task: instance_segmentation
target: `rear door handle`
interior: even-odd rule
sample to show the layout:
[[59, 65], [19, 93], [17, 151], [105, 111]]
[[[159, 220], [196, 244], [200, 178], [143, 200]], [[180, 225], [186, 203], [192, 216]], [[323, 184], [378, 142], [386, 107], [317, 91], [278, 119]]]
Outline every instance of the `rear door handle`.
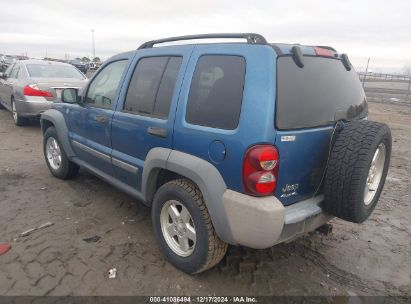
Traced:
[[168, 133], [167, 130], [168, 129], [156, 127], [149, 127], [147, 130], [148, 133], [152, 135], [164, 138], [166, 138]]
[[102, 115], [97, 115], [96, 114], [95, 119], [96, 122], [104, 124], [108, 122], [108, 118], [106, 116]]

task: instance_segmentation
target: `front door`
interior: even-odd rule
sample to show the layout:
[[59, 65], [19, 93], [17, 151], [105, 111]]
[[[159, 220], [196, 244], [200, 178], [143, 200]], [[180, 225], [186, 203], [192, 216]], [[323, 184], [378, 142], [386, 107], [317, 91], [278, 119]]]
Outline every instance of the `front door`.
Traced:
[[111, 124], [121, 82], [127, 63], [127, 59], [113, 61], [109, 63], [94, 76], [82, 97], [83, 105], [75, 105], [68, 107], [69, 115], [70, 131], [69, 136], [74, 150], [79, 158], [99, 171], [112, 175], [113, 171], [111, 164]]

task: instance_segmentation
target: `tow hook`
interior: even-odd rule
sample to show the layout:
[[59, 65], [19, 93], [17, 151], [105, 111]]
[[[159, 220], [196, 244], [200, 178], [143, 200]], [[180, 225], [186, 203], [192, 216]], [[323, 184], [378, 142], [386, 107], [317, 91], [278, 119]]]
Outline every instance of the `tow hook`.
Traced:
[[325, 224], [317, 228], [316, 231], [317, 231], [321, 234], [325, 236], [327, 236], [332, 233], [333, 225], [328, 223], [326, 224]]

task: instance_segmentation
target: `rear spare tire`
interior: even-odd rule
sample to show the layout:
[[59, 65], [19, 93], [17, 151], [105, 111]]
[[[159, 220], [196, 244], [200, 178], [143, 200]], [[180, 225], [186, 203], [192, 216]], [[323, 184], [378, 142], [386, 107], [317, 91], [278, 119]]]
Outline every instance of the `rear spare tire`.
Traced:
[[324, 188], [324, 192], [325, 198], [323, 206], [324, 210], [333, 215], [340, 218], [351, 222], [360, 223], [366, 220], [375, 208], [383, 188], [388, 170], [391, 154], [391, 147], [392, 143], [390, 130], [388, 126], [382, 123], [375, 122], [364, 120], [348, 122], [341, 131], [336, 135], [336, 139], [330, 155], [325, 177]]

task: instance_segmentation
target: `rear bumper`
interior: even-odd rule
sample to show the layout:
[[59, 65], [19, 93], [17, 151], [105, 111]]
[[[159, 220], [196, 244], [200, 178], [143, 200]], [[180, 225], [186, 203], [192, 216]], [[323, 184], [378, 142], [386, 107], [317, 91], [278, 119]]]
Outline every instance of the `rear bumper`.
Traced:
[[258, 249], [267, 248], [279, 243], [289, 241], [303, 234], [314, 230], [330, 220], [332, 216], [325, 214], [319, 205], [322, 201], [323, 197], [319, 196], [285, 207], [282, 204], [278, 199], [273, 196], [269, 197], [254, 197], [246, 195], [230, 190], [225, 190], [222, 201], [224, 209], [228, 220], [228, 224], [234, 240], [236, 244]]
[[51, 107], [53, 103], [52, 101], [48, 101], [43, 98], [40, 99], [44, 99], [39, 101], [40, 97], [38, 100], [29, 100], [25, 101], [21, 100], [16, 100], [16, 108], [20, 116], [27, 117], [39, 117], [41, 113], [51, 108]]

